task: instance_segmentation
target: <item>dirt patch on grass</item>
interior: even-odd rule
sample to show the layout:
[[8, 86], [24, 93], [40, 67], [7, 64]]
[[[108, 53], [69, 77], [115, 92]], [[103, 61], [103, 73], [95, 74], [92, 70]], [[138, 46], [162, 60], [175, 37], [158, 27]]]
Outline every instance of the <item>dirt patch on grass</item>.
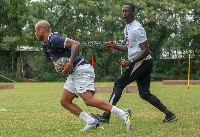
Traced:
[[[163, 80], [163, 85], [188, 85], [188, 80]], [[189, 83], [191, 85], [200, 85], [200, 80], [190, 80]]]
[[9, 83], [5, 84], [0, 84], [0, 89], [14, 89], [14, 84], [12, 83]]
[[[108, 86], [106, 87], [95, 87], [96, 94], [97, 93], [112, 93], [113, 91], [113, 86]], [[123, 91], [123, 93], [131, 93], [138, 92], [138, 87], [136, 86], [129, 86], [125, 87], [125, 89]]]

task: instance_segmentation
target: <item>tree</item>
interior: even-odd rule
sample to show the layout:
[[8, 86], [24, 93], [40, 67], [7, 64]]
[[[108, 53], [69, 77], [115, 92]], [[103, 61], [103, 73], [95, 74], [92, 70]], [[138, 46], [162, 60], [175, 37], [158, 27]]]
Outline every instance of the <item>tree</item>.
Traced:
[[2, 39], [0, 39], [1, 44], [0, 47], [1, 48], [5, 48], [10, 49], [11, 53], [11, 59], [10, 59], [12, 63], [11, 64], [11, 68], [14, 69], [15, 50], [17, 46], [19, 46], [22, 41], [22, 30], [26, 23], [24, 19], [24, 13], [28, 11], [26, 5], [26, 1], [22, 0], [14, 1], [16, 0], [2, 0], [1, 3], [1, 10], [2, 14], [1, 21], [1, 26], [0, 28], [2, 33], [0, 34]]
[[[42, 73], [46, 72], [53, 73], [53, 68], [51, 62], [45, 58], [41, 45], [42, 43], [36, 40], [34, 33], [34, 27], [37, 22], [41, 20], [47, 20], [51, 25], [52, 32], [58, 32], [62, 35], [76, 40], [81, 43], [81, 52], [88, 61], [91, 61], [91, 56], [94, 56], [95, 63], [94, 66], [97, 80], [114, 80], [120, 73], [120, 68], [118, 60], [122, 57], [127, 59], [127, 54], [120, 52], [107, 50], [105, 47], [105, 41], [113, 41], [118, 44], [122, 45], [123, 35], [123, 30], [126, 24], [123, 20], [121, 11], [122, 7], [126, 2], [125, 0], [118, 1], [112, 0], [70, 0], [66, 1], [60, 0], [42, 0], [33, 2], [29, 0], [24, 1], [20, 0], [0, 0], [0, 10], [1, 14], [0, 21], [0, 51], [3, 48], [9, 48], [12, 52], [10, 57], [13, 63], [10, 63], [14, 69], [15, 51], [16, 46], [23, 45], [27, 45], [37, 47], [39, 51], [36, 56], [36, 63]], [[173, 75], [171, 72], [175, 70], [180, 70], [180, 67], [184, 67], [184, 65], [187, 61], [188, 54], [191, 53], [193, 59], [195, 59], [194, 64], [194, 72], [198, 73], [199, 44], [200, 42], [199, 38], [200, 10], [200, 4], [199, 0], [180, 0], [176, 1], [160, 0], [134, 0], [133, 3], [136, 7], [135, 15], [135, 19], [141, 23], [146, 30], [152, 57], [154, 58], [156, 66], [154, 69], [158, 69], [153, 76], [156, 76], [161, 72], [164, 74], [159, 76], [159, 79], [168, 75]], [[177, 54], [176, 59], [172, 64], [168, 59], [165, 63], [164, 60], [159, 60], [163, 57], [163, 53], [167, 54], [168, 58], [172, 58], [174, 54], [174, 50]], [[181, 69], [176, 76], [183, 74], [186, 69]], [[159, 67], [163, 63], [164, 67]], [[175, 68], [174, 70], [170, 69]]]

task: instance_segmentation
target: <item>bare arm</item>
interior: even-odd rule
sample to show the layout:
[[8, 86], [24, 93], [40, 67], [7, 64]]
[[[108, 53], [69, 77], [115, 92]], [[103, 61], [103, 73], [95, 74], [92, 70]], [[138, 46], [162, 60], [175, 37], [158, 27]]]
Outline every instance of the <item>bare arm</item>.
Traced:
[[69, 60], [69, 63], [65, 64], [61, 64], [64, 68], [64, 70], [59, 74], [62, 75], [66, 73], [69, 73], [71, 69], [73, 66], [73, 64], [78, 54], [80, 47], [80, 43], [74, 40], [70, 39], [68, 39], [66, 44], [66, 48], [71, 48], [71, 56]]
[[128, 50], [127, 46], [115, 46], [115, 49], [119, 51], [126, 52], [128, 52]]
[[116, 50], [124, 52], [128, 52], [128, 50], [127, 46], [123, 46], [115, 45], [111, 40], [110, 42], [106, 42], [106, 47], [111, 50], [115, 49]]
[[80, 43], [74, 40], [70, 39], [68, 39], [66, 44], [66, 48], [71, 48], [71, 55], [69, 63], [72, 63], [73, 64], [78, 54], [80, 47]]
[[[139, 45], [142, 50], [140, 53], [141, 54], [139, 54], [134, 58], [133, 59], [133, 63], [136, 63], [142, 60], [148, 56], [150, 52], [149, 46], [147, 41], [144, 42], [140, 44]], [[120, 65], [125, 68], [126, 67], [128, 67], [132, 65], [131, 62], [132, 61], [128, 61], [124, 59], [121, 59], [120, 61]]]
[[147, 57], [149, 55], [150, 51], [149, 46], [147, 41], [144, 42], [140, 44], [139, 45], [142, 50], [140, 54], [139, 54], [134, 58], [133, 59], [134, 64], [135, 63], [140, 61]]

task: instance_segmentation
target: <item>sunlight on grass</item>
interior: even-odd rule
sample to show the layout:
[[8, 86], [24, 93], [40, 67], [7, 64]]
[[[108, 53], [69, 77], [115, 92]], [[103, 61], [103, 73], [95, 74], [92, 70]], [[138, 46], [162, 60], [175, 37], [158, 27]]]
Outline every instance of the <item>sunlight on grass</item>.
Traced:
[[[127, 132], [122, 120], [113, 114], [110, 120], [110, 124], [101, 124], [98, 129], [93, 129], [89, 131], [79, 132], [79, 130], [85, 126], [85, 122], [68, 111], [61, 107], [59, 100], [61, 95], [62, 89], [64, 83], [55, 83], [15, 83], [13, 89], [0, 90], [0, 109], [4, 109], [6, 111], [0, 111], [0, 136], [4, 137], [13, 136], [19, 137], [32, 136], [57, 136], [61, 137], [72, 136], [122, 136], [126, 137], [141, 136], [194, 136], [200, 136], [200, 85], [191, 85], [189, 91], [185, 85], [162, 85], [162, 82], [152, 82], [151, 87], [151, 92], [157, 96], [163, 103], [179, 117], [178, 121], [174, 123], [169, 123], [165, 124], [161, 122], [164, 118], [164, 114], [140, 98], [138, 93], [123, 93], [120, 100], [116, 106], [123, 109], [129, 107], [132, 111], [132, 131]], [[77, 104], [85, 111], [89, 113], [91, 112], [96, 113], [102, 113], [103, 111], [96, 108], [86, 106], [81, 98], [79, 98], [72, 101]], [[111, 93], [98, 93], [94, 96], [104, 99], [108, 101]], [[113, 86], [114, 82], [102, 83], [96, 82], [94, 86]], [[137, 85], [134, 82], [133, 85]]]

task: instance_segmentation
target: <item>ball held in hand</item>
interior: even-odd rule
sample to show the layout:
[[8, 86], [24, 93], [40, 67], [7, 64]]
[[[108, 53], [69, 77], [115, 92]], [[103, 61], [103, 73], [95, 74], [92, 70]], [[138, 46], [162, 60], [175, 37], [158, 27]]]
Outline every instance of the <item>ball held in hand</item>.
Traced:
[[64, 67], [58, 63], [67, 64], [69, 62], [69, 58], [67, 57], [62, 57], [60, 58], [56, 61], [56, 65], [55, 66], [56, 70], [60, 73], [64, 70]]

